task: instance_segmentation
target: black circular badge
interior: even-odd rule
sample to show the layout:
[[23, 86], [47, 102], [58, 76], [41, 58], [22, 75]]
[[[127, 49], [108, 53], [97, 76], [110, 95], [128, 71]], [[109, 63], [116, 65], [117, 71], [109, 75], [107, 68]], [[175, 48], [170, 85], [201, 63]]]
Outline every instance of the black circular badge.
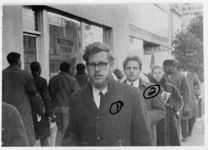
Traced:
[[146, 99], [150, 99], [158, 95], [160, 91], [160, 85], [153, 85], [148, 87], [144, 90], [143, 97]]
[[119, 111], [120, 113], [120, 111], [122, 108], [124, 104], [120, 99], [119, 101], [112, 103], [110, 107], [110, 113], [114, 115], [115, 113], [116, 115]]

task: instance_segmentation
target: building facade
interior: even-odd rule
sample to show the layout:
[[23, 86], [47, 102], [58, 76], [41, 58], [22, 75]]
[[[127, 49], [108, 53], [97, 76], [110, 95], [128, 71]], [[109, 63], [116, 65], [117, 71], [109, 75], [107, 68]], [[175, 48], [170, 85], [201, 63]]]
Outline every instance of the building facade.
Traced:
[[3, 70], [8, 66], [6, 59], [7, 54], [12, 51], [15, 51], [20, 53], [22, 57], [22, 68], [29, 71], [29, 64], [33, 61], [40, 61], [42, 68], [42, 76], [48, 79], [58, 72], [60, 63], [63, 61], [69, 62], [72, 66], [72, 70], [73, 74], [76, 63], [83, 62], [82, 56], [85, 46], [88, 44], [96, 41], [104, 43], [113, 49], [113, 51], [115, 58], [115, 68], [119, 68], [122, 69], [122, 62], [127, 55], [136, 54], [140, 56], [143, 62], [143, 72], [149, 73], [151, 64], [161, 65], [162, 61], [168, 58], [172, 58], [171, 51], [171, 42], [174, 32], [181, 27], [181, 15], [174, 5], [168, 4], [145, 4], [139, 3], [137, 4], [98, 4], [60, 5], [3, 5], [3, 19], [2, 42], [3, 46], [2, 57], [3, 60], [2, 65]]

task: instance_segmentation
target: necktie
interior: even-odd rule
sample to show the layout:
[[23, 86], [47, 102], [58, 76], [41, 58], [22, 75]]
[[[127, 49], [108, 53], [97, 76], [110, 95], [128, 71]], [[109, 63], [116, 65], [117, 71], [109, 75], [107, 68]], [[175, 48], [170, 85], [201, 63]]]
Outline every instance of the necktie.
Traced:
[[100, 107], [103, 102], [104, 95], [101, 91], [99, 92], [100, 98]]
[[131, 86], [133, 86], [133, 83], [131, 83]]

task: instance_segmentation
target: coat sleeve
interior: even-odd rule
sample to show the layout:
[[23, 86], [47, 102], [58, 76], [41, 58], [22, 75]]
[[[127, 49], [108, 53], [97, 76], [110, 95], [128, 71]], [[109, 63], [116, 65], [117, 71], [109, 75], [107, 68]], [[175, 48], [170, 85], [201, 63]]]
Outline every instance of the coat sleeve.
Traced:
[[52, 114], [52, 108], [51, 99], [49, 95], [49, 91], [47, 86], [47, 82], [44, 78], [42, 81], [42, 83], [41, 92], [42, 96], [46, 111], [49, 116]]
[[184, 103], [184, 109], [188, 110], [190, 107], [190, 103], [191, 97], [190, 88], [187, 80], [185, 76], [184, 75], [182, 82], [182, 86], [181, 84], [182, 88], [181, 87], [182, 91], [181, 90], [182, 94]]
[[35, 83], [32, 77], [33, 76], [28, 75], [30, 74], [25, 74], [25, 82], [24, 80], [25, 84], [24, 82], [25, 89], [30, 97], [30, 101], [32, 106], [33, 111], [37, 112], [40, 115], [44, 115], [45, 113], [45, 109], [43, 101], [40, 94], [37, 90], [36, 85], [35, 87]]
[[64, 146], [77, 146], [81, 145], [79, 143], [80, 140], [79, 139], [79, 131], [77, 127], [76, 120], [75, 106], [73, 102], [74, 101], [73, 96], [73, 94], [71, 98], [70, 97], [69, 110], [69, 123], [64, 135], [63, 140], [61, 145]]
[[140, 92], [138, 92], [137, 99], [136, 97], [133, 101], [132, 118], [131, 136], [131, 145], [134, 146], [149, 146], [153, 145], [153, 142], [151, 130], [149, 116], [148, 118], [146, 106], [143, 98], [142, 97]]
[[80, 86], [76, 78], [74, 78], [74, 79], [73, 83], [74, 81], [73, 86], [73, 91], [78, 91], [76, 90], [80, 89]]
[[173, 85], [171, 85], [172, 91], [171, 95], [172, 93], [172, 99], [173, 99], [172, 103], [173, 101], [172, 105], [176, 112], [180, 111], [182, 108], [184, 104], [182, 97], [180, 93], [177, 88]]
[[18, 110], [13, 107], [10, 107], [11, 113], [9, 119], [11, 121], [8, 121], [11, 125], [9, 129], [7, 137], [7, 141], [4, 146], [29, 146], [29, 143], [25, 127], [22, 119], [18, 111]]

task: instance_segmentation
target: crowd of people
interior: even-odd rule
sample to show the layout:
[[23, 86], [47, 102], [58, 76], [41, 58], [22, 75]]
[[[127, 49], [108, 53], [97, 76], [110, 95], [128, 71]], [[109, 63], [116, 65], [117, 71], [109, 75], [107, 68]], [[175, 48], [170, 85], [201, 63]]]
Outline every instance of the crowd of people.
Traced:
[[[41, 66], [39, 62], [31, 62], [30, 66], [31, 74], [21, 69], [21, 57], [19, 53], [12, 52], [7, 55], [9, 66], [3, 70], [2, 77], [2, 146], [34, 146], [36, 140], [40, 140], [40, 146], [49, 146], [48, 139], [51, 135], [50, 128], [50, 123], [55, 122], [58, 130], [56, 135], [55, 146], [180, 146], [182, 142], [188, 140], [188, 137], [192, 135], [194, 124], [201, 111], [198, 106], [202, 102], [202, 97], [200, 91], [200, 82], [196, 73], [186, 70], [180, 66], [176, 60], [170, 59], [164, 61], [162, 66], [153, 66], [149, 74], [142, 74], [142, 61], [137, 55], [127, 56], [123, 63], [123, 72], [118, 69], [114, 69], [114, 58], [109, 47], [98, 42], [87, 45], [83, 57], [86, 64], [81, 63], [77, 64], [76, 68], [77, 72], [75, 76], [70, 73], [71, 65], [67, 62], [61, 62], [59, 73], [51, 78], [47, 85], [47, 80], [41, 77]], [[157, 91], [155, 86], [160, 87]]]

